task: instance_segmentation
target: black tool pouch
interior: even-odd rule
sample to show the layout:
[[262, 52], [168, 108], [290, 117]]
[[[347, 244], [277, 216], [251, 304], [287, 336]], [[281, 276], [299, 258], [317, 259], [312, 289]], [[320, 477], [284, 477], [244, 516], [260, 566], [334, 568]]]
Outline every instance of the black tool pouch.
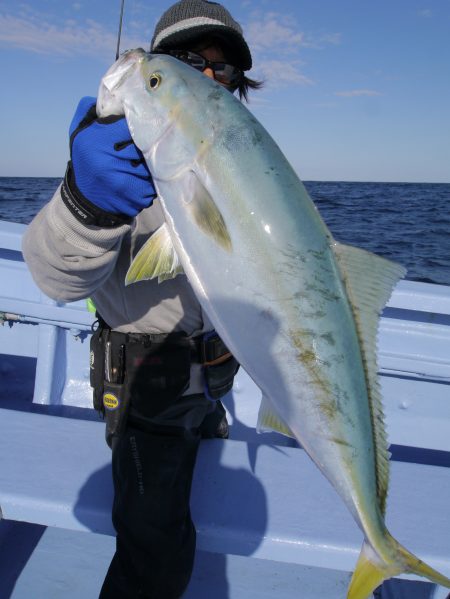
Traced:
[[234, 378], [239, 368], [239, 364], [230, 352], [220, 337], [213, 331], [204, 335], [200, 350], [200, 361], [203, 365], [203, 374], [205, 391], [205, 395], [211, 400], [216, 400], [222, 397], [232, 389]]
[[207, 397], [212, 400], [216, 400], [222, 397], [232, 389], [235, 376], [239, 368], [239, 364], [232, 355], [222, 362], [204, 365], [203, 370]]
[[108, 444], [111, 445], [112, 438], [120, 436], [124, 431], [127, 419], [129, 407], [129, 401], [130, 397], [125, 384], [121, 384], [104, 381], [103, 404], [104, 414], [106, 425], [106, 429], [105, 433]]
[[[125, 335], [112, 332], [100, 318], [98, 327], [91, 336], [90, 347], [90, 383], [93, 390], [93, 407], [105, 418], [106, 428], [105, 432], [107, 441], [111, 447], [111, 441], [114, 436], [118, 436], [123, 432], [126, 422], [129, 404], [129, 395], [126, 381], [125, 362]], [[108, 366], [108, 372], [105, 371]]]

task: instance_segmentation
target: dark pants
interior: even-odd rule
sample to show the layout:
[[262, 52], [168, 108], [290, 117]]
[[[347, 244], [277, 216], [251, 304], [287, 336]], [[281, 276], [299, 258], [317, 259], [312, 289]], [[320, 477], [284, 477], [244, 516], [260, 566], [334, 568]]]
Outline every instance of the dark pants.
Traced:
[[190, 512], [189, 504], [192, 479], [198, 447], [201, 437], [213, 437], [224, 418], [224, 410], [220, 402], [212, 403], [202, 395], [192, 395], [177, 399], [157, 414], [144, 415], [132, 406], [126, 430], [118, 439], [114, 439], [112, 449], [112, 460], [115, 495], [113, 507], [113, 522], [117, 533], [116, 550], [100, 594], [100, 599], [179, 599], [189, 582], [193, 566], [196, 535]]

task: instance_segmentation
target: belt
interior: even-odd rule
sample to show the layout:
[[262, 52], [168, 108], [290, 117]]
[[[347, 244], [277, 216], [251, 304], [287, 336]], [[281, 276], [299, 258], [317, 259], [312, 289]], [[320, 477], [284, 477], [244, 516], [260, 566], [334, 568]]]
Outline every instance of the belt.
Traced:
[[209, 366], [219, 364], [229, 359], [232, 355], [218, 334], [214, 331], [193, 337], [188, 336], [185, 332], [177, 332], [165, 334], [129, 333], [123, 333], [112, 330], [102, 319], [99, 319], [99, 326], [104, 329], [109, 329], [110, 335], [116, 337], [116, 343], [131, 343], [136, 342], [148, 347], [153, 345], [176, 346], [180, 347], [188, 344], [191, 356], [191, 362]]

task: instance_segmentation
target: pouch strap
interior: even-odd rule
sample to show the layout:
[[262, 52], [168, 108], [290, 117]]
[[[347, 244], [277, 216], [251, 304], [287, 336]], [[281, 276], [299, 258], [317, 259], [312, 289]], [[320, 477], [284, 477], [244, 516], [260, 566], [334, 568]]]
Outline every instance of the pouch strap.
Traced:
[[219, 364], [229, 359], [232, 355], [222, 340], [214, 330], [213, 332], [207, 333], [199, 338], [194, 338], [193, 340], [197, 345], [197, 358], [195, 361], [207, 366]]

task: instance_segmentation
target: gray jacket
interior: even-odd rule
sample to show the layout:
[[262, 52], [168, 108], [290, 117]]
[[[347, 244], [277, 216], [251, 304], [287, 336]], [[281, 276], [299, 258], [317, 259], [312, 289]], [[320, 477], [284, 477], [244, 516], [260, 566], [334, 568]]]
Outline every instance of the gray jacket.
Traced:
[[[100, 228], [81, 224], [64, 205], [58, 189], [51, 201], [44, 206], [27, 228], [23, 241], [23, 253], [25, 260], [36, 283], [45, 294], [58, 301], [68, 302], [91, 297], [104, 320], [114, 329], [122, 332], [165, 333], [176, 331], [184, 331], [191, 336], [213, 328], [199, 304], [185, 275], [178, 275], [175, 279], [158, 283], [156, 279], [151, 281], [144, 281], [125, 287], [124, 282], [126, 273], [133, 258], [152, 233], [163, 223], [164, 218], [158, 199], [154, 200], [153, 205], [140, 213], [131, 225], [124, 225], [113, 228]], [[193, 376], [189, 393], [201, 391], [201, 383], [198, 376]]]

